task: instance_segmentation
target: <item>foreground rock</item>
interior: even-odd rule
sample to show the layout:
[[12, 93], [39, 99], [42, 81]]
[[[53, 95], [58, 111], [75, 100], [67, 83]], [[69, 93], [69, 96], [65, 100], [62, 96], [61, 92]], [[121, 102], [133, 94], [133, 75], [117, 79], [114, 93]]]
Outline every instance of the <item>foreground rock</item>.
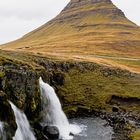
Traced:
[[7, 99], [7, 95], [2, 91], [0, 91], [0, 121], [4, 123], [4, 130], [6, 133], [8, 140], [11, 140], [13, 136], [14, 136], [17, 129], [17, 125], [15, 119], [14, 113], [12, 109], [10, 104]]
[[137, 117], [131, 113], [127, 112], [122, 112], [121, 110], [118, 112], [109, 112], [95, 111], [93, 114], [96, 116], [106, 120], [109, 123], [105, 124], [108, 125], [112, 127], [114, 132], [114, 134], [112, 136], [112, 140], [133, 140], [133, 135], [130, 134], [133, 134], [135, 131], [138, 132], [135, 130], [139, 130], [140, 126], [139, 123], [140, 125], [140, 118], [138, 117]]
[[59, 131], [57, 127], [55, 126], [47, 126], [45, 127], [44, 127], [43, 131], [44, 135], [45, 135], [50, 139], [58, 139], [59, 137]]
[[119, 112], [119, 107], [115, 106], [113, 106], [112, 109], [113, 112]]

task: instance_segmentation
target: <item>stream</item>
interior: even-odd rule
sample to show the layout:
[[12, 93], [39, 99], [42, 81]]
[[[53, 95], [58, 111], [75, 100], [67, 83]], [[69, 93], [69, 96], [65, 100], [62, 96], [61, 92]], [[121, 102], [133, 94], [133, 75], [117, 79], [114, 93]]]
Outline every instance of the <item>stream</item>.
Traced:
[[106, 126], [107, 122], [106, 121], [99, 118], [89, 117], [90, 118], [84, 117], [86, 118], [80, 118], [72, 119], [71, 118], [70, 123], [79, 125], [82, 129], [81, 133], [75, 136], [74, 139], [75, 140], [111, 140], [112, 138], [113, 130], [110, 126]]

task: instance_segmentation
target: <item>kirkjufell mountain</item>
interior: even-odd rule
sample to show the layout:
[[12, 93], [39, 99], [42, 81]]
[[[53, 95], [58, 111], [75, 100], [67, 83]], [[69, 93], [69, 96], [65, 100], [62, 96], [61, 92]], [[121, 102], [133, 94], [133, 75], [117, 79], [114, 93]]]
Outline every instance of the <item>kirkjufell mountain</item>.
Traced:
[[[140, 27], [128, 20], [124, 13], [113, 4], [111, 0], [71, 0], [65, 8], [53, 19], [37, 29], [25, 35], [21, 38], [17, 40], [0, 46], [0, 140], [38, 140], [58, 139], [72, 139], [73, 135], [75, 140], [87, 140], [91, 139], [102, 140], [100, 139], [109, 140], [113, 139], [120, 140], [140, 140], [140, 131], [139, 127], [140, 121]], [[66, 117], [71, 118], [77, 118], [68, 121]], [[76, 136], [75, 131], [78, 135], [80, 131], [80, 135]]]
[[[18, 51], [31, 52], [35, 54], [45, 55], [49, 55], [53, 57], [68, 59], [80, 60], [87, 61], [91, 61], [103, 64], [122, 67], [130, 70], [140, 72], [140, 67], [138, 62], [140, 59], [140, 28], [135, 24], [126, 18], [125, 14], [113, 4], [111, 0], [71, 0], [68, 4], [60, 13], [60, 14], [50, 21], [37, 29], [27, 34], [18, 40], [0, 46], [1, 49]], [[129, 60], [133, 61], [135, 62], [128, 63]]]

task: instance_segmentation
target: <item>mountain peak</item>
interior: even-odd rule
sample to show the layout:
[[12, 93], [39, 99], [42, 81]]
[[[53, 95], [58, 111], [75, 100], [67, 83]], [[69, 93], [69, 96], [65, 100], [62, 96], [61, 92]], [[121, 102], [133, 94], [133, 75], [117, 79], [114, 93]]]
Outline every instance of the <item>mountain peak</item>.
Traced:
[[90, 4], [103, 3], [112, 3], [111, 0], [71, 0], [70, 2], [66, 7], [66, 9], [71, 8], [73, 8], [85, 5]]
[[[125, 18], [125, 17], [124, 13], [113, 4], [111, 0], [71, 0], [68, 4], [57, 17], [53, 19], [50, 23], [55, 21], [60, 22], [67, 22], [65, 21], [72, 22], [73, 20], [82, 19], [84, 18], [82, 17], [92, 16], [93, 18], [93, 19], [98, 16], [104, 19], [110, 19], [110, 21], [113, 21], [119, 19], [121, 17]], [[98, 21], [98, 18], [96, 18], [96, 21]]]
[[98, 3], [102, 2], [111, 3], [111, 0], [72, 0], [69, 2], [74, 4], [75, 3], [80, 3], [84, 4], [89, 3]]

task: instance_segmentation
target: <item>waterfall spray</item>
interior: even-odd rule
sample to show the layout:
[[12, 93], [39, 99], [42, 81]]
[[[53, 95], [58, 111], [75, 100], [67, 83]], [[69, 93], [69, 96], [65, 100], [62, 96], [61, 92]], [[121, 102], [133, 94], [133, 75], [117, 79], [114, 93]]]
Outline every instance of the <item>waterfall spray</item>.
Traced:
[[4, 123], [2, 122], [0, 122], [0, 140], [7, 140], [6, 133], [4, 130]]

